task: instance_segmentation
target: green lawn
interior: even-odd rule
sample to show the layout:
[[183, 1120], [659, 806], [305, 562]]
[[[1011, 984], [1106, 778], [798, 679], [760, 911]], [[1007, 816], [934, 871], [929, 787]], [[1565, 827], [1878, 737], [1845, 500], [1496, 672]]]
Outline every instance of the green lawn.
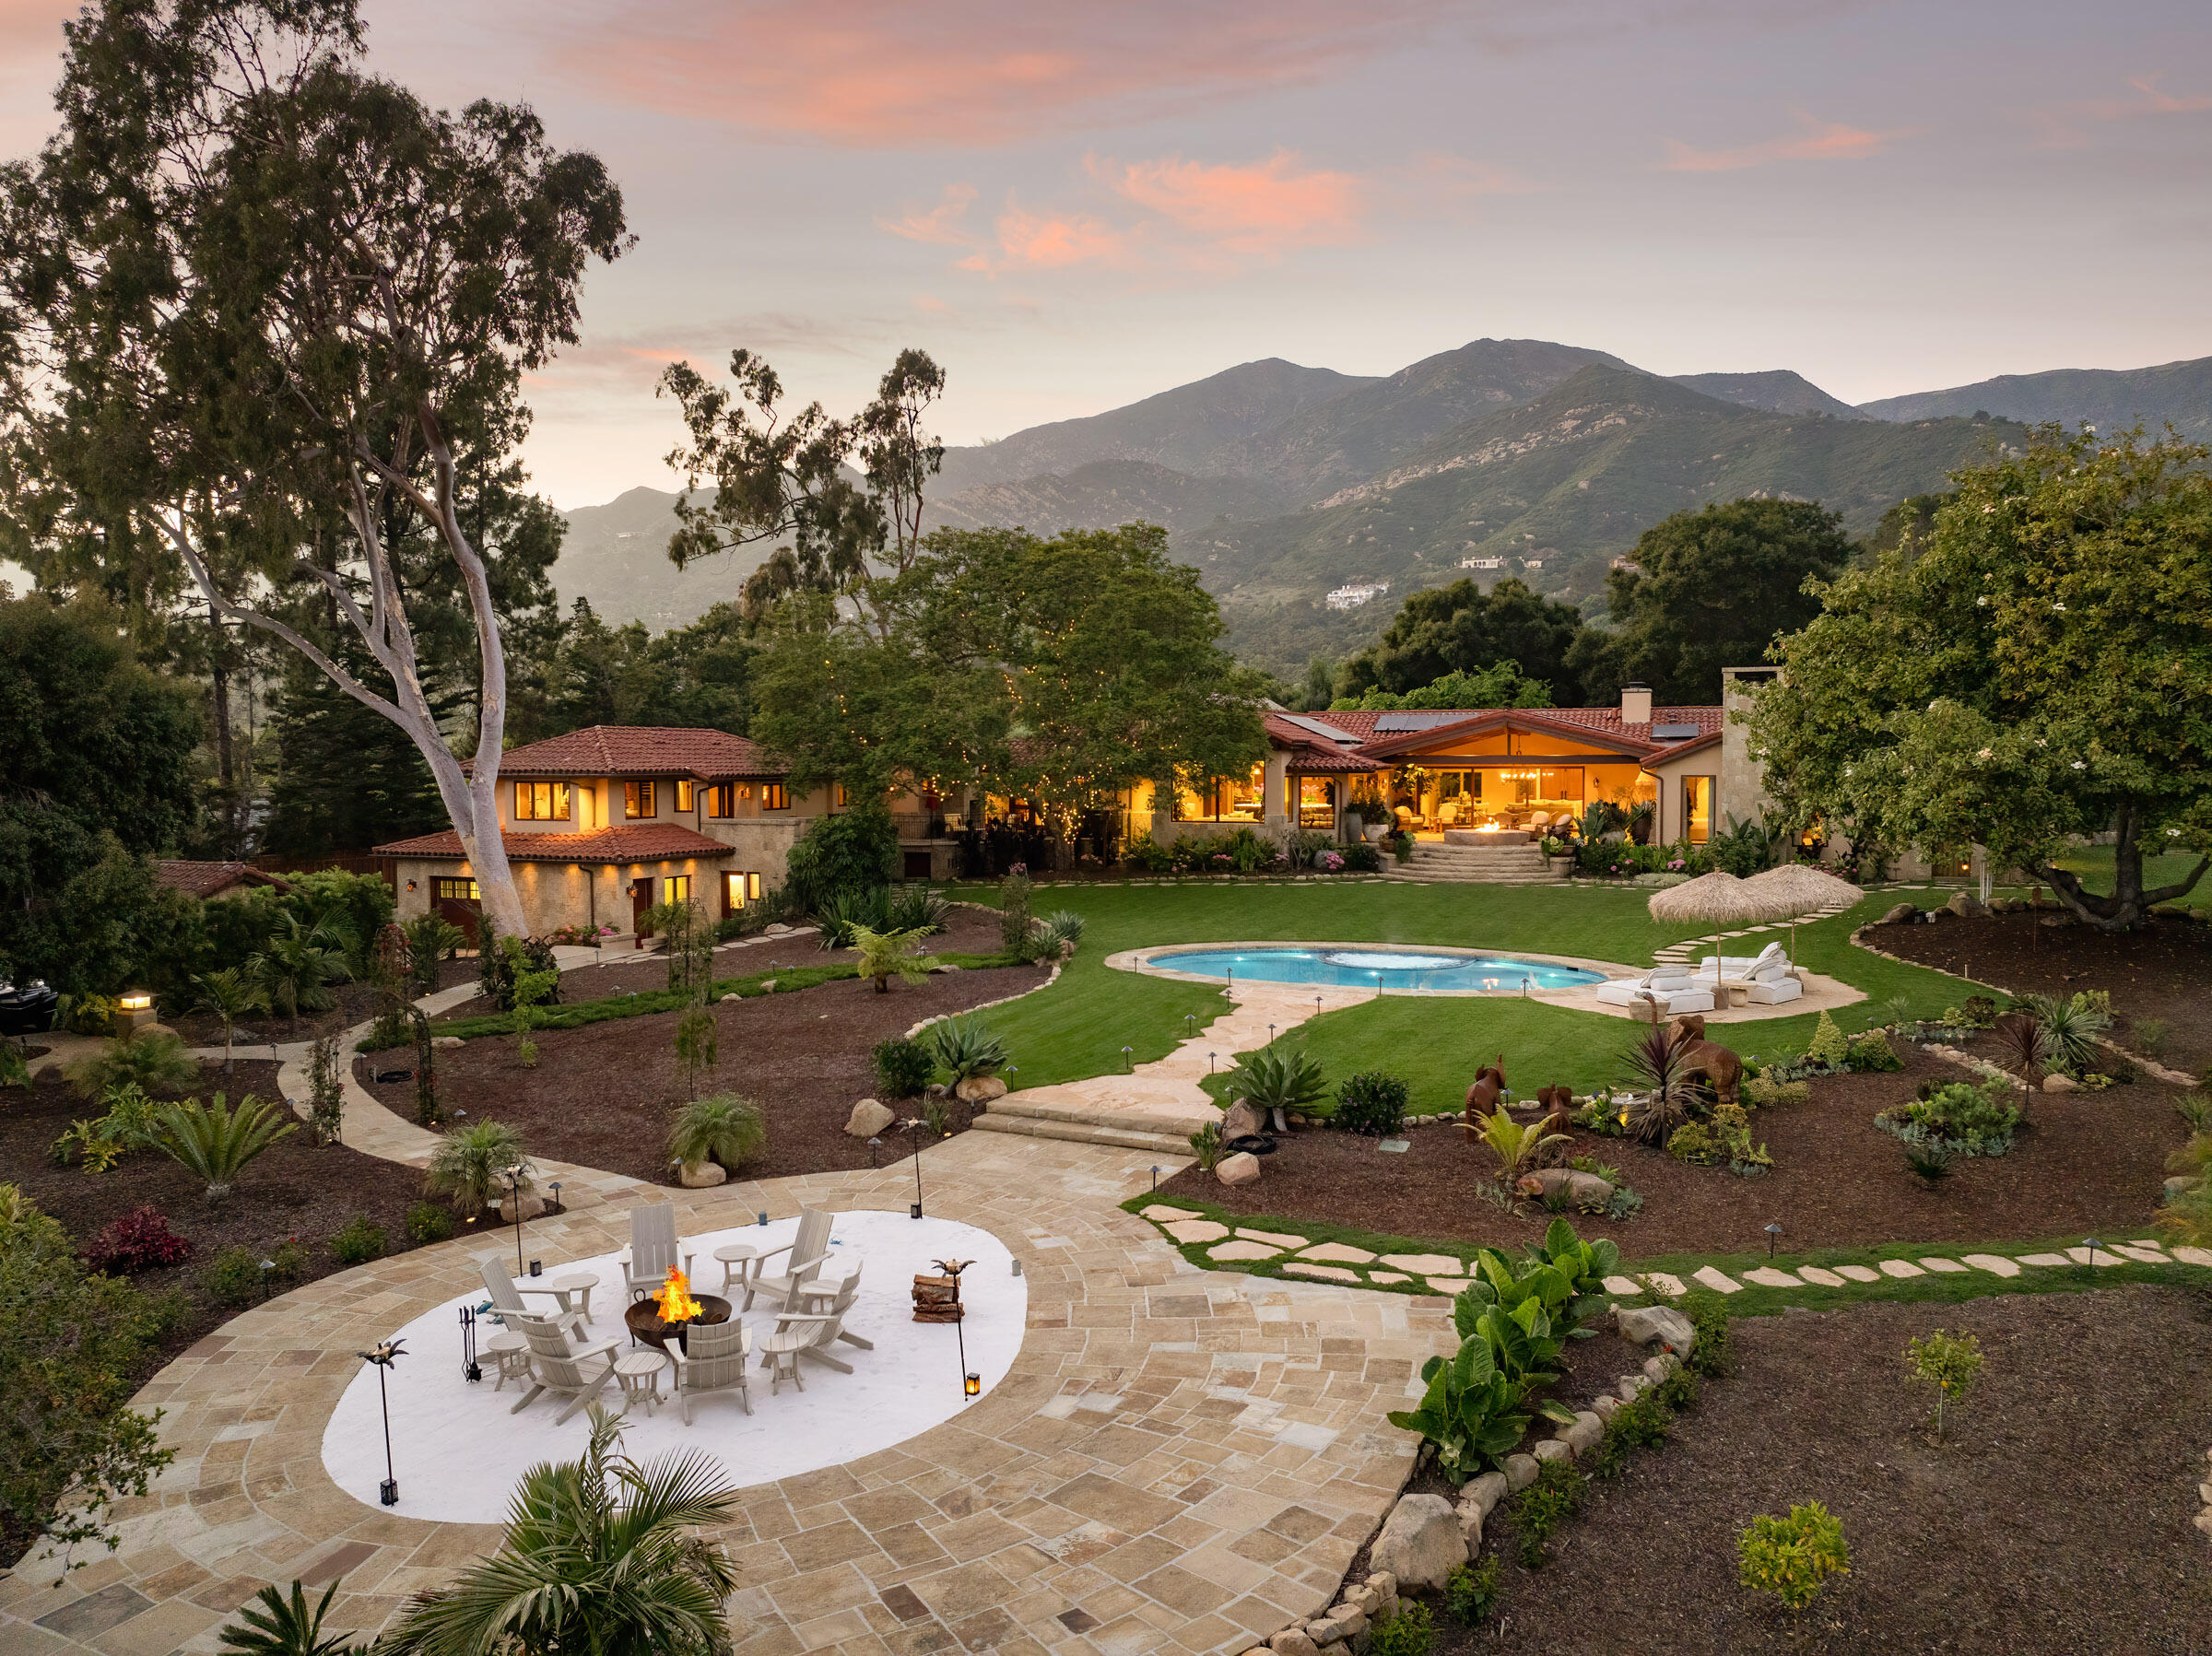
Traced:
[[[1219, 989], [1110, 969], [1103, 959], [1120, 950], [1175, 944], [1264, 940], [1434, 944], [1582, 957], [1642, 968], [1660, 945], [1700, 934], [1698, 929], [1653, 922], [1646, 910], [1649, 891], [1624, 887], [1382, 884], [1219, 885], [1195, 883], [1168, 887], [1053, 886], [1038, 892], [1039, 910], [1073, 909], [1088, 922], [1081, 948], [1054, 986], [984, 1015], [1013, 1052], [1020, 1087], [1080, 1078], [1162, 1057], [1182, 1035], [1186, 1014], [1205, 1023], [1221, 1005]], [[1387, 1068], [1410, 1081], [1419, 1110], [1455, 1110], [1473, 1070], [1500, 1050], [1518, 1089], [1562, 1081], [1581, 1090], [1618, 1078], [1618, 1056], [1633, 1030], [1628, 1022], [1514, 999], [1387, 996], [1309, 1021], [1300, 1031], [1333, 1081], [1361, 1068]], [[1885, 960], [1849, 945], [1849, 933], [1898, 898], [1874, 892], [1850, 913], [1797, 930], [1796, 958], [1865, 991], [1871, 998], [1839, 1016], [1847, 1031], [1890, 1020], [1889, 998], [1902, 995], [1912, 1016], [1933, 1016], [1973, 991], [1947, 974]], [[1728, 1039], [1741, 1051], [1771, 1058], [1803, 1049], [1817, 1020], [1808, 1015], [1735, 1026]], [[960, 893], [988, 902], [987, 889]]]

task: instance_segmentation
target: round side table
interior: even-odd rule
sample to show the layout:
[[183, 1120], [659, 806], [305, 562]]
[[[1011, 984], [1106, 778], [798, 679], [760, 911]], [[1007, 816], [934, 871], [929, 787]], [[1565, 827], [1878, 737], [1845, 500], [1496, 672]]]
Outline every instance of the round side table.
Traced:
[[590, 1304], [592, 1290], [599, 1285], [600, 1277], [595, 1274], [585, 1272], [571, 1272], [552, 1278], [550, 1286], [562, 1294], [562, 1308], [564, 1311], [570, 1310], [569, 1296], [574, 1296], [576, 1309], [580, 1310], [586, 1323], [593, 1321]]
[[642, 1400], [649, 1415], [653, 1414], [660, 1400], [659, 1377], [667, 1365], [667, 1358], [656, 1349], [627, 1352], [616, 1359], [614, 1372], [624, 1397], [622, 1413], [626, 1415], [632, 1405]]
[[719, 1246], [712, 1251], [712, 1257], [723, 1265], [724, 1271], [721, 1292], [724, 1297], [730, 1297], [734, 1281], [740, 1291], [751, 1282], [759, 1254], [758, 1249], [749, 1244], [736, 1243]]
[[502, 1390], [507, 1380], [512, 1379], [522, 1383], [528, 1380], [530, 1354], [526, 1340], [519, 1333], [509, 1331], [491, 1335], [480, 1347], [480, 1357], [496, 1362], [497, 1370], [494, 1392]]

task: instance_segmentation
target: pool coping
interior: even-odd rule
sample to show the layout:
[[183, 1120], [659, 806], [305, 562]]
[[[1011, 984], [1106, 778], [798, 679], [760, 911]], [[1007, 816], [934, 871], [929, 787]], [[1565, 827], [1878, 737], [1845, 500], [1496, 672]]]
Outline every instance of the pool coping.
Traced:
[[[1453, 945], [1278, 939], [1188, 942], [1122, 951], [1108, 957], [1104, 964], [1116, 969], [1194, 983], [1222, 985], [1228, 981], [1218, 976], [1180, 971], [1154, 963], [1158, 957], [1199, 950], [1270, 949], [1320, 949], [1414, 952], [1474, 958], [1498, 957], [1600, 972], [1608, 980], [1640, 977], [1646, 969], [1593, 958], [1543, 954], [1533, 951], [1470, 948]], [[1373, 993], [1427, 998], [1512, 998], [1579, 1004], [1571, 997], [1586, 996], [1602, 985], [1588, 984], [1549, 989], [1420, 989], [1352, 985]], [[1305, 987], [1256, 978], [1250, 981], [1274, 987]]]

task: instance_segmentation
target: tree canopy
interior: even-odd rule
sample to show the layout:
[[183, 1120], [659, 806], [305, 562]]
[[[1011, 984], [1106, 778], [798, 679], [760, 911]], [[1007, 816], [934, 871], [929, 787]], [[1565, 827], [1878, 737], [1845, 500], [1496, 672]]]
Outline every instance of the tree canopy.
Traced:
[[[1767, 762], [1770, 791], [1801, 827], [1815, 813], [1883, 845], [1986, 846], [1994, 862], [2050, 884], [2083, 921], [2108, 928], [2133, 923], [2150, 904], [2186, 895], [2212, 862], [2212, 480], [2204, 470], [2212, 448], [2172, 440], [2143, 444], [2137, 432], [2111, 442], [2046, 426], [2025, 451], [1957, 476], [1958, 496], [1936, 511], [1925, 544], [1909, 542], [1817, 591], [1820, 614], [1777, 646], [1784, 675], [1757, 695], [1752, 740]], [[2096, 897], [2053, 860], [2071, 838], [2114, 834], [2115, 891]], [[2142, 887], [2145, 851], [2196, 852], [2194, 871], [2159, 889]]]
[[856, 793], [878, 793], [900, 781], [980, 785], [1070, 814], [1132, 782], [1236, 774], [1264, 755], [1259, 680], [1222, 651], [1219, 609], [1193, 570], [1168, 559], [1166, 530], [1142, 523], [1041, 538], [1019, 529], [939, 531], [925, 538], [905, 573], [871, 581], [865, 599], [877, 622], [865, 628], [840, 624], [833, 601], [819, 597], [787, 600], [756, 669], [756, 737], [791, 760], [797, 786], [835, 779]]
[[1397, 711], [1402, 710], [1497, 708], [1543, 708], [1554, 705], [1546, 681], [1523, 677], [1517, 664], [1506, 660], [1487, 670], [1474, 673], [1454, 670], [1418, 688], [1396, 696], [1377, 687], [1356, 698], [1341, 698], [1329, 704], [1333, 710]]
[[1587, 629], [1568, 653], [1592, 704], [1609, 702], [1627, 683], [1643, 683], [1663, 704], [1712, 705], [1722, 700], [1722, 668], [1762, 663], [1775, 636], [1802, 628], [1818, 611], [1818, 600], [1805, 590], [1808, 578], [1828, 579], [1849, 563], [1856, 550], [1836, 514], [1813, 502], [1747, 499], [1675, 513], [1641, 534], [1630, 559], [1635, 569], [1611, 570], [1607, 584], [1610, 630]]
[[1506, 577], [1486, 591], [1468, 579], [1410, 593], [1379, 641], [1346, 663], [1338, 677], [1338, 695], [1357, 699], [1371, 688], [1395, 694], [1417, 690], [1453, 672], [1478, 674], [1505, 662], [1514, 665], [1522, 676], [1543, 683], [1551, 705], [1579, 705], [1583, 684], [1568, 658], [1583, 625], [1575, 606], [1540, 596], [1517, 578]]

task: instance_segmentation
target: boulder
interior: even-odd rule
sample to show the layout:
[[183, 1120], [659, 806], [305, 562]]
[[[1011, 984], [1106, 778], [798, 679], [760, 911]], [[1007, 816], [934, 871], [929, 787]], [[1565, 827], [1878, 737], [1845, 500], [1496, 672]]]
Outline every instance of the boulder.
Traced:
[[1574, 1458], [1574, 1450], [1569, 1442], [1559, 1438], [1547, 1438], [1535, 1444], [1532, 1452], [1538, 1463], [1560, 1459], [1571, 1462]]
[[1596, 1447], [1604, 1436], [1605, 1421], [1602, 1415], [1594, 1410], [1583, 1410], [1577, 1413], [1573, 1423], [1559, 1428], [1558, 1435], [1579, 1456]]
[[1660, 1344], [1677, 1352], [1688, 1352], [1694, 1345], [1695, 1329], [1688, 1316], [1671, 1306], [1655, 1305], [1642, 1308], [1618, 1308], [1616, 1312], [1617, 1326], [1623, 1338], [1639, 1345]]
[[1454, 1517], [1459, 1525], [1468, 1556], [1472, 1558], [1478, 1555], [1483, 1540], [1484, 1513], [1483, 1509], [1463, 1498], [1454, 1509]]
[[1232, 1142], [1242, 1137], [1265, 1133], [1268, 1131], [1268, 1124], [1263, 1112], [1249, 1101], [1240, 1100], [1229, 1108], [1219, 1130], [1225, 1142]]
[[2071, 1077], [2061, 1073], [2053, 1072], [2044, 1076], [2041, 1082], [2041, 1090], [2047, 1093], [2069, 1093], [2080, 1090], [2079, 1084]]
[[1900, 902], [1887, 910], [1877, 923], [1891, 924], [1910, 922], [1915, 919], [1919, 912], [1917, 906], [1910, 902]]
[[1295, 1628], [1288, 1628], [1276, 1634], [1270, 1638], [1267, 1648], [1276, 1656], [1318, 1656], [1319, 1648], [1306, 1631]]
[[1441, 1495], [1417, 1494], [1402, 1497], [1394, 1507], [1371, 1551], [1371, 1562], [1376, 1568], [1390, 1573], [1400, 1586], [1441, 1589], [1453, 1569], [1469, 1560], [1469, 1550], [1452, 1506]]
[[1592, 1409], [1602, 1420], [1609, 1422], [1613, 1415], [1622, 1405], [1618, 1398], [1610, 1394], [1601, 1393], [1593, 1400]]
[[515, 1218], [512, 1207], [519, 1205], [522, 1218], [525, 1220], [536, 1217], [547, 1211], [547, 1204], [543, 1197], [534, 1191], [525, 1188], [512, 1203], [504, 1193], [492, 1205], [503, 1223], [513, 1223]]
[[1004, 1079], [994, 1076], [971, 1076], [960, 1082], [955, 1088], [955, 1096], [969, 1104], [986, 1103], [1005, 1096], [1009, 1088]]
[[1218, 1160], [1215, 1169], [1215, 1174], [1218, 1181], [1225, 1185], [1236, 1185], [1256, 1180], [1260, 1176], [1261, 1165], [1257, 1157], [1248, 1152], [1240, 1152]]
[[430, 1043], [433, 1050], [452, 1051], [460, 1049], [465, 1044], [463, 1038], [452, 1035], [434, 1036]]
[[1486, 1516], [1497, 1506], [1508, 1491], [1507, 1479], [1502, 1473], [1494, 1470], [1483, 1474], [1461, 1487], [1461, 1499], [1477, 1505]]
[[1678, 1365], [1678, 1359], [1672, 1354], [1665, 1354], [1648, 1358], [1643, 1366], [1644, 1373], [1654, 1385], [1664, 1380]]
[[677, 1173], [678, 1181], [681, 1186], [688, 1189], [712, 1188], [725, 1183], [728, 1176], [726, 1169], [712, 1161], [679, 1163]]
[[1535, 1481], [1538, 1471], [1538, 1463], [1532, 1454], [1517, 1453], [1505, 1457], [1502, 1469], [1509, 1490], [1517, 1492]]
[[1979, 919], [1990, 917], [1991, 910], [1976, 894], [1961, 890], [1953, 894], [1944, 906], [1948, 911], [1961, 918]]
[[1367, 1632], [1371, 1619], [1349, 1606], [1336, 1606], [1324, 1616], [1315, 1618], [1307, 1628], [1308, 1637], [1322, 1648], [1347, 1645]]
[[1616, 1392], [1623, 1403], [1631, 1403], [1653, 1384], [1646, 1375], [1640, 1374], [1618, 1377], [1616, 1386]]
[[849, 1134], [864, 1140], [878, 1136], [892, 1126], [897, 1118], [890, 1109], [874, 1098], [865, 1098], [854, 1104], [844, 1131]]

